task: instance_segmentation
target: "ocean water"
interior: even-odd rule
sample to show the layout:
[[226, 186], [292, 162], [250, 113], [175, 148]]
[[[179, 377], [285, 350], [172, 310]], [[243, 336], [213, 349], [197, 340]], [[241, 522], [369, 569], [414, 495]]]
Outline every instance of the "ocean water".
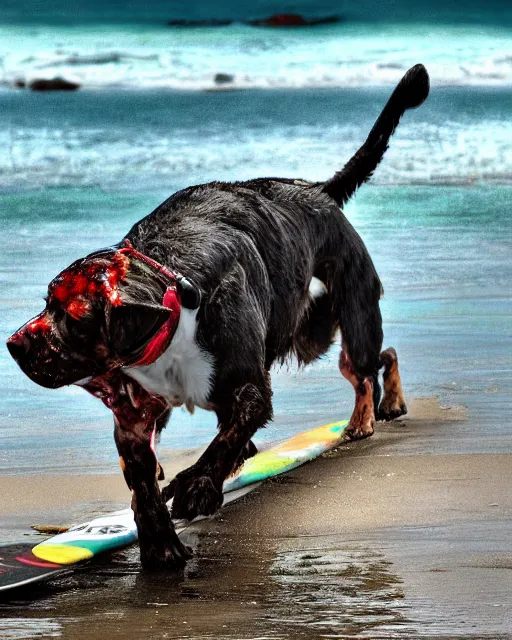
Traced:
[[[265, 175], [326, 179], [341, 166], [365, 138], [396, 81], [410, 65], [423, 61], [432, 76], [432, 93], [425, 106], [406, 115], [370, 185], [364, 187], [346, 211], [370, 249], [387, 292], [382, 304], [387, 343], [399, 348], [407, 396], [438, 395], [444, 404], [466, 404], [477, 427], [475, 447], [486, 449], [485, 430], [502, 433], [501, 447], [512, 447], [512, 439], [503, 420], [511, 383], [512, 353], [511, 342], [512, 66], [512, 14], [504, 2], [465, 2], [464, 11], [437, 0], [413, 5], [402, 0], [350, 2], [239, 3], [130, 3], [93, 1], [36, 3], [25, 0], [0, 5], [0, 220], [3, 240], [0, 255], [0, 473], [77, 472], [118, 472], [109, 412], [97, 401], [75, 387], [48, 392], [25, 379], [1, 344], [10, 333], [40, 310], [48, 281], [75, 258], [120, 239], [132, 224], [180, 187], [216, 179], [233, 180]], [[274, 372], [275, 420], [259, 437], [267, 441], [350, 414], [353, 392], [337, 372], [337, 347], [327, 357], [303, 372], [285, 369]], [[176, 451], [207, 443], [216, 431], [212, 415], [199, 411], [193, 416], [178, 408], [161, 444]], [[337, 14], [345, 19], [338, 24], [307, 29], [274, 30], [251, 27], [242, 20], [264, 17], [280, 11], [294, 11], [310, 17]], [[81, 83], [77, 93], [38, 94], [14, 88], [15, 81], [58, 76]], [[235, 22], [227, 27], [182, 29], [165, 26], [170, 18], [230, 18]], [[217, 73], [233, 74], [232, 91], [220, 90], [213, 79]]]
[[[37, 94], [29, 92], [0, 92], [0, 143], [6, 152], [0, 156], [0, 187], [4, 190], [93, 186], [109, 190], [157, 189], [166, 194], [179, 187], [215, 179], [242, 179], [260, 175], [302, 176], [316, 180], [326, 179], [352, 155], [365, 138], [390, 94], [389, 87], [347, 89], [257, 90], [218, 93], [157, 91], [119, 92], [115, 91]], [[512, 88], [435, 87], [423, 107], [404, 116], [384, 161], [372, 180], [376, 184], [470, 184], [477, 182], [503, 184], [512, 182]]]
[[[76, 3], [57, 2], [41, 3], [23, 1], [3, 3], [0, 9], [0, 85], [12, 89], [15, 82], [59, 76], [95, 90], [103, 88], [171, 88], [179, 90], [215, 89], [215, 74], [224, 73], [234, 76], [229, 87], [244, 88], [358, 87], [395, 83], [408, 67], [420, 61], [428, 66], [434, 82], [439, 85], [509, 86], [512, 82], [512, 17], [506, 2], [494, 0], [483, 5], [476, 0], [459, 4], [435, 1], [411, 3], [404, 0], [364, 1], [359, 3], [324, 1], [318, 3], [304, 0], [282, 4], [267, 0], [257, 3], [240, 2], [168, 3], [161, 0], [145, 3], [100, 2], [96, 0], [82, 0]], [[295, 12], [310, 17], [336, 15], [342, 18], [340, 23], [305, 29], [265, 29], [243, 24], [244, 20], [269, 16], [277, 12]], [[168, 19], [231, 19], [234, 24], [215, 28], [170, 28], [167, 24]]]

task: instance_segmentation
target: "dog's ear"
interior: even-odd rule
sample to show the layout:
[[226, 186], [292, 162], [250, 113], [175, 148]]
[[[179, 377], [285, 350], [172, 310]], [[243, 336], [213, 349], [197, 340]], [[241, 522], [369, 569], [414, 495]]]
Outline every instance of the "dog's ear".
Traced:
[[132, 302], [111, 308], [107, 324], [107, 329], [109, 345], [116, 355], [123, 357], [129, 356], [145, 345], [159, 330], [172, 313], [171, 309], [161, 306], [150, 304]]

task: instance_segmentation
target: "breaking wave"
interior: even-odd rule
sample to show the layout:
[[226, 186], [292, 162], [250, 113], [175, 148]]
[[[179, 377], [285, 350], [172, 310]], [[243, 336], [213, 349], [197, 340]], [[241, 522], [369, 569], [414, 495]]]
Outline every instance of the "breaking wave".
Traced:
[[512, 38], [509, 30], [489, 27], [413, 25], [382, 25], [378, 27], [342, 24], [312, 30], [286, 31], [260, 30], [241, 25], [209, 29], [188, 30], [126, 26], [76, 28], [40, 27], [24, 28], [4, 25], [0, 30], [0, 83], [6, 87], [27, 84], [36, 79], [49, 79], [59, 77], [89, 89], [143, 89], [212, 90], [217, 89], [355, 87], [394, 84], [409, 66], [421, 61], [428, 67], [434, 85], [512, 85]]
[[[221, 131], [204, 136], [190, 131], [175, 131], [163, 138], [160, 134], [141, 132], [134, 136], [122, 131], [47, 129], [16, 129], [0, 133], [0, 145], [9, 151], [0, 157], [0, 187], [35, 188], [43, 186], [76, 186], [99, 185], [105, 188], [156, 186], [197, 183], [215, 179], [241, 179], [264, 175], [277, 175], [321, 180], [326, 179], [349, 158], [365, 137], [366, 130], [340, 126], [323, 127], [319, 126], [284, 127], [260, 132], [239, 130], [226, 137]], [[512, 183], [512, 123], [488, 122], [477, 123], [470, 129], [457, 122], [448, 122], [438, 125], [424, 123], [402, 126], [382, 164], [372, 180], [376, 184], [470, 184], [475, 182]]]

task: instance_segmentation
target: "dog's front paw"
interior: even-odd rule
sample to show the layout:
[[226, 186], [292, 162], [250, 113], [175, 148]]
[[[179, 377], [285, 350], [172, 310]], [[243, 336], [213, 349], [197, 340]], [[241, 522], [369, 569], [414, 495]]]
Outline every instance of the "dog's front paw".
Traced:
[[139, 538], [141, 561], [142, 566], [146, 570], [156, 571], [163, 570], [179, 570], [183, 569], [187, 562], [193, 555], [192, 550], [181, 542], [177, 536], [175, 534], [164, 537], [160, 537], [149, 539]]
[[187, 470], [177, 475], [173, 482], [174, 496], [172, 507], [172, 517], [176, 519], [183, 519], [191, 520], [200, 515], [208, 516], [213, 514], [221, 507], [223, 500], [222, 487], [216, 487], [211, 477], [207, 475], [197, 475]]
[[182, 569], [192, 556], [192, 550], [181, 542], [176, 532], [167, 507], [158, 495], [153, 504], [138, 500], [135, 493], [132, 499], [132, 507], [137, 526], [142, 566], [146, 569], [155, 570], [169, 569], [174, 570]]

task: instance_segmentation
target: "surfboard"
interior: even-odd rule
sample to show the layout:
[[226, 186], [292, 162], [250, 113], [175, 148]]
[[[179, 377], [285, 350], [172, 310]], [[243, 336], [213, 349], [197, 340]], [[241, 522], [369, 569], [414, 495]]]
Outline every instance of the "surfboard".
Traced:
[[[71, 569], [77, 564], [91, 559], [100, 554], [117, 550], [132, 544], [137, 541], [137, 531], [132, 510], [129, 508], [99, 517], [72, 527], [67, 531], [49, 538], [34, 546], [26, 543], [0, 546], [0, 592], [44, 580]], [[225, 481], [223, 489], [224, 495], [224, 505], [231, 503], [245, 495], [265, 480], [290, 471], [334, 448], [341, 443], [348, 421], [344, 420], [300, 433], [249, 458], [236, 473]], [[182, 534], [191, 523], [187, 521], [174, 521], [178, 535]], [[196, 518], [194, 522], [203, 518]]]

